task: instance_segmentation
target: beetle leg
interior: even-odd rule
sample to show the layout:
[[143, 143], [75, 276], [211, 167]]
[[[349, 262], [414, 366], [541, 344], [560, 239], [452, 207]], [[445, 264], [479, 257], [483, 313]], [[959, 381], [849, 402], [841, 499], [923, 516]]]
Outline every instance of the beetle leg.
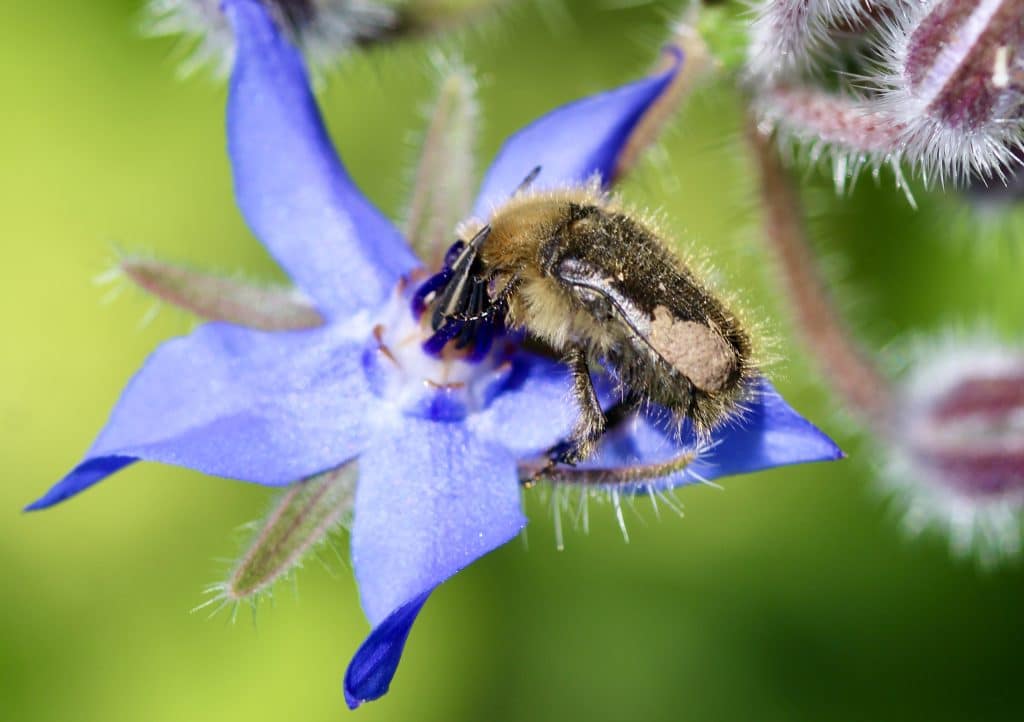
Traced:
[[570, 437], [565, 443], [554, 448], [549, 457], [556, 463], [575, 464], [591, 456], [607, 427], [608, 420], [600, 404], [591, 376], [586, 354], [582, 347], [576, 346], [569, 349], [566, 359], [571, 371], [573, 382], [573, 394], [579, 407], [580, 414]]

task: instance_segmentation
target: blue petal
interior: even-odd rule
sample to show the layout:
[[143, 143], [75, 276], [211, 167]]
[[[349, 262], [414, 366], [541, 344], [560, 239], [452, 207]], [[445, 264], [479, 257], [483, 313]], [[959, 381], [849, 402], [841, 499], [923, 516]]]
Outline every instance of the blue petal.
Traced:
[[360, 476], [356, 496], [351, 544], [353, 562], [364, 609], [374, 629], [354, 659], [346, 677], [346, 696], [351, 705], [383, 694], [393, 676], [404, 639], [424, 599], [436, 586], [483, 555], [513, 538], [525, 526], [514, 459], [503, 448], [477, 439], [464, 425], [400, 416], [378, 432], [359, 459]]
[[[753, 472], [785, 465], [841, 459], [845, 455], [833, 441], [786, 403], [767, 380], [758, 381], [756, 397], [746, 404], [748, 411], [740, 418], [724, 426], [713, 435], [713, 448], [701, 454], [698, 460], [684, 471], [656, 480], [656, 488], [668, 488], [697, 481]], [[687, 427], [679, 439], [667, 424], [654, 413], [638, 415], [607, 435], [597, 455], [580, 467], [614, 467], [662, 462], [694, 448], [695, 438]]]
[[378, 625], [397, 608], [428, 591], [481, 556], [514, 537], [526, 523], [520, 507], [520, 493], [514, 458], [501, 447], [478, 439], [461, 423], [438, 422], [411, 416], [399, 416], [386, 427], [378, 430], [359, 459], [360, 475], [355, 502], [351, 549], [364, 610], [372, 624]]
[[429, 592], [412, 600], [395, 611], [374, 629], [355, 654], [347, 670], [344, 681], [344, 695], [349, 708], [354, 709], [364, 702], [371, 701], [382, 696], [387, 692], [401, 657], [411, 627], [423, 605], [429, 596]]
[[348, 339], [346, 330], [335, 325], [311, 331], [265, 333], [219, 322], [200, 326], [192, 335], [167, 342], [154, 352], [123, 393], [108, 422], [81, 464], [28, 509], [42, 509], [70, 497], [136, 460], [150, 460], [187, 467], [210, 474], [270, 485], [286, 484], [336, 466], [353, 457], [363, 448], [369, 432], [365, 429], [365, 410], [368, 399], [361, 367], [362, 344]]
[[343, 167], [331, 143], [310, 90], [307, 75], [299, 53], [278, 32], [262, 3], [253, 0], [227, 0], [223, 5], [237, 35], [237, 57], [231, 79], [227, 113], [228, 143], [238, 203], [248, 224], [298, 286], [311, 296], [327, 316], [338, 317], [378, 303], [390, 290], [399, 276], [420, 264], [395, 227], [361, 194]]
[[468, 423], [478, 436], [503, 446], [517, 458], [531, 456], [547, 450], [565, 438], [570, 433], [577, 414], [576, 407], [571, 397], [571, 379], [566, 365], [554, 360], [523, 353], [513, 358], [510, 372], [492, 392], [493, 396], [485, 410], [469, 416]]
[[474, 207], [474, 215], [486, 217], [494, 206], [504, 201], [536, 166], [541, 166], [541, 172], [530, 188], [539, 189], [582, 184], [597, 173], [605, 184], [610, 181], [620, 154], [626, 145], [632, 132], [645, 113], [669, 87], [683, 65], [682, 52], [672, 47], [674, 63], [667, 71], [563, 106], [541, 117], [507, 139], [487, 172]]

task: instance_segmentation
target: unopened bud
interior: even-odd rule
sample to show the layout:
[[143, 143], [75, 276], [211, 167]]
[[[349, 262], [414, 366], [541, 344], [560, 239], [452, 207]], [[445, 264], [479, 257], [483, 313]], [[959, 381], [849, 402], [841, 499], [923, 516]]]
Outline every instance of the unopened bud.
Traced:
[[947, 525], [955, 550], [962, 552], [974, 551], [985, 561], [1018, 553], [1021, 544], [1019, 520], [1024, 503], [1024, 350], [1006, 349], [992, 342], [970, 344], [949, 344], [931, 348], [914, 368], [902, 394], [891, 433], [897, 456], [893, 477], [905, 493], [909, 504], [908, 520], [915, 529], [937, 521]]
[[[399, 38], [443, 30], [467, 21], [505, 0], [254, 0], [262, 3], [275, 18], [279, 26], [303, 52], [307, 62], [315, 72], [331, 65], [356, 48], [394, 41]], [[149, 0], [147, 30], [151, 35], [183, 35], [192, 46], [192, 52], [182, 70], [187, 75], [200, 67], [210, 65], [222, 77], [228, 75], [234, 55], [234, 38], [221, 8], [223, 0]]]
[[839, 26], [857, 26], [860, 16], [867, 13], [872, 6], [859, 0], [760, 0], [755, 7], [755, 19], [751, 25], [748, 70], [750, 74], [772, 81], [807, 69], [815, 55], [820, 55], [823, 48], [832, 46], [834, 41], [829, 34]]
[[[261, 0], [275, 17], [280, 27], [288, 32], [296, 44], [303, 49], [310, 64], [315, 68], [328, 65], [356, 45], [367, 43], [387, 32], [396, 22], [395, 12], [389, 7], [366, 0]], [[183, 35], [191, 46], [191, 54], [183, 65], [183, 73], [188, 74], [203, 66], [212, 66], [218, 76], [226, 77], [233, 61], [235, 46], [233, 34], [221, 7], [221, 0], [151, 0], [148, 7], [149, 17], [146, 27], [148, 34], [163, 36]]]
[[991, 176], [1012, 159], [1015, 148], [1021, 147], [1024, 117], [1024, 0], [938, 0], [913, 6], [913, 10], [886, 35], [882, 50], [892, 74], [885, 82], [883, 101], [897, 121], [906, 125], [902, 140], [906, 157], [928, 174], [964, 181], [971, 172]]

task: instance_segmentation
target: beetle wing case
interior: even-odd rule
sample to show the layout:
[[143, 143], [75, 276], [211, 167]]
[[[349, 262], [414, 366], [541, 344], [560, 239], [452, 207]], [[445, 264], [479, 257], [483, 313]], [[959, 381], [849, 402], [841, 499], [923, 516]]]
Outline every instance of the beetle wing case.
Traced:
[[621, 397], [629, 404], [653, 403], [665, 408], [679, 424], [688, 419], [701, 437], [738, 410], [753, 372], [750, 338], [737, 317], [694, 274], [648, 224], [618, 207], [595, 183], [583, 188], [518, 193], [493, 212], [486, 226], [465, 224], [462, 234], [479, 239], [483, 228], [488, 232], [480, 244], [476, 280], [486, 283], [494, 303], [500, 303], [506, 322], [549, 344], [571, 367], [581, 415], [568, 451], [558, 457], [560, 461], [578, 462], [592, 452], [605, 427], [605, 416], [596, 400], [586, 365], [603, 363], [621, 385]]

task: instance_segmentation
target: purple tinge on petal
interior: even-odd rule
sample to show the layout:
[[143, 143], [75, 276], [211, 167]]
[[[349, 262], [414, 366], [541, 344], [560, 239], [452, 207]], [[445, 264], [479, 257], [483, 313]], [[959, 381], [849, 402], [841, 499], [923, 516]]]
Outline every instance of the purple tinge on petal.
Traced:
[[350, 663], [344, 679], [344, 695], [349, 708], [354, 709], [363, 703], [379, 698], [387, 692], [401, 657], [411, 627], [423, 605], [429, 596], [427, 592], [399, 608], [374, 629], [357, 651]]
[[[712, 448], [700, 454], [697, 460], [684, 470], [660, 479], [652, 484], [657, 488], [666, 488], [733, 475], [753, 472], [785, 465], [841, 459], [845, 455], [834, 442], [789, 405], [767, 380], [760, 379], [754, 400], [746, 403], [747, 412], [741, 417], [723, 426], [713, 434]], [[607, 435], [596, 457], [584, 463], [581, 467], [616, 467], [628, 465], [661, 463], [694, 448], [695, 438], [687, 428], [681, 439], [676, 437], [670, 424], [655, 410], [648, 414], [635, 416]]]
[[611, 178], [619, 156], [641, 118], [668, 88], [683, 65], [682, 51], [672, 48], [675, 61], [667, 71], [563, 106], [543, 116], [508, 138], [488, 170], [474, 206], [474, 215], [486, 217], [494, 206], [504, 201], [536, 166], [541, 166], [541, 173], [531, 185], [532, 190], [582, 184], [598, 173], [605, 183]]
[[27, 509], [42, 509], [70, 497], [136, 460], [156, 461], [195, 469], [205, 473], [269, 485], [283, 485], [339, 465], [361, 451], [367, 438], [366, 417], [368, 394], [360, 362], [362, 344], [345, 339], [345, 329], [335, 326], [308, 331], [265, 333], [222, 323], [204, 324], [189, 336], [169, 341], [156, 350], [125, 389], [108, 422], [84, 460], [75, 469]]
[[307, 293], [327, 316], [339, 318], [382, 301], [399, 276], [420, 264], [395, 227], [360, 193], [341, 163], [331, 143], [312, 94], [300, 54], [279, 33], [263, 4], [254, 0], [226, 0], [222, 3], [237, 37], [237, 57], [231, 79], [227, 113], [228, 145], [239, 207], [253, 231], [299, 287]]
[[525, 525], [514, 458], [500, 446], [479, 439], [463, 425], [402, 416], [380, 428], [359, 459], [360, 475], [356, 496], [351, 543], [352, 557], [364, 609], [374, 629], [354, 659], [346, 677], [346, 694], [350, 704], [383, 695], [393, 675], [405, 635], [426, 596], [438, 585], [486, 553], [512, 539]]

